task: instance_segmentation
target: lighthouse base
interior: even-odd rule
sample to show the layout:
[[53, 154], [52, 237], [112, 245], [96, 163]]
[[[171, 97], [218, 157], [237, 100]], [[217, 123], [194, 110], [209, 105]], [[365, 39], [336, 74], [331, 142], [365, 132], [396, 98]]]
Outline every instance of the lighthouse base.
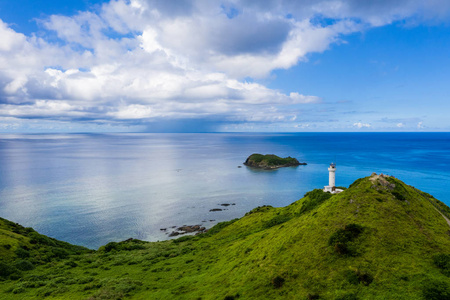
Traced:
[[342, 189], [338, 189], [334, 186], [325, 186], [323, 190], [324, 192], [328, 192], [334, 194], [335, 194], [339, 193], [343, 191]]

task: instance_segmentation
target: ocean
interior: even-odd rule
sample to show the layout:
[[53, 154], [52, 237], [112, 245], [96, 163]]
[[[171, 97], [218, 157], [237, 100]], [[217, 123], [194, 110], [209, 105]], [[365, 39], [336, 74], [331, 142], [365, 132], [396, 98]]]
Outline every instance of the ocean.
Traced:
[[[336, 186], [347, 186], [360, 177], [368, 176], [373, 172], [392, 175], [430, 194], [449, 205], [450, 151], [450, 133], [236, 133], [162, 134], [88, 134], [0, 135], [0, 216], [54, 238], [95, 249], [109, 242], [135, 238], [149, 241], [166, 240], [171, 227], [200, 224], [208, 228], [219, 222], [239, 217], [260, 205], [285, 206], [303, 197], [306, 192], [328, 184], [328, 167], [331, 162], [337, 163]], [[251, 169], [242, 164], [251, 153], [272, 154], [295, 157], [308, 165], [268, 171]], [[223, 211], [209, 211], [218, 208]]]

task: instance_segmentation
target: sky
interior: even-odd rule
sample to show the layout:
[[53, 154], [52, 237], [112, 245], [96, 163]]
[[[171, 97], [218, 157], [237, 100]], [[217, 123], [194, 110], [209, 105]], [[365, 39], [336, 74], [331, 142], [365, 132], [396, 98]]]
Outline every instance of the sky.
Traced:
[[0, 133], [95, 132], [331, 132], [450, 131], [450, 0], [386, 0], [370, 1], [348, 0], [222, 0], [68, 0], [64, 1], [0, 0]]

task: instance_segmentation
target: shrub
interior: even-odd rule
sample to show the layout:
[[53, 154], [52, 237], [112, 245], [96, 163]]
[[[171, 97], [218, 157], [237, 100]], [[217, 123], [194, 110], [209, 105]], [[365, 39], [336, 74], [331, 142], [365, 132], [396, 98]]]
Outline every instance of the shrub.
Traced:
[[331, 235], [328, 241], [328, 245], [334, 247], [335, 252], [342, 254], [351, 254], [352, 252], [349, 248], [349, 243], [356, 239], [363, 231], [363, 226], [356, 224], [348, 224], [342, 229], [337, 230], [336, 232]]
[[442, 281], [429, 281], [424, 284], [424, 286], [422, 291], [424, 298], [424, 299], [431, 300], [446, 300], [450, 299], [450, 287], [446, 282]]
[[116, 242], [111, 242], [105, 245], [100, 247], [99, 250], [101, 252], [111, 252], [112, 250], [116, 250], [120, 247], [118, 247], [118, 243]]
[[300, 210], [300, 214], [310, 211], [316, 208], [321, 204], [327, 200], [332, 197], [332, 194], [322, 191], [324, 190], [319, 189], [315, 189], [307, 193], [303, 196], [309, 198], [303, 202]]
[[290, 216], [286, 215], [278, 215], [265, 222], [263, 225], [264, 228], [268, 228], [281, 224], [290, 220], [291, 218]]
[[440, 270], [441, 268], [442, 273], [446, 275], [446, 276], [450, 276], [450, 255], [448, 254], [438, 254], [434, 256], [433, 257], [433, 262]]
[[259, 212], [264, 212], [269, 210], [273, 208], [272, 206], [268, 205], [262, 205], [264, 206], [259, 206], [246, 213], [245, 216], [251, 215], [251, 214]]
[[344, 276], [348, 282], [355, 285], [359, 284], [359, 279], [355, 271], [348, 270], [344, 272]]
[[240, 296], [240, 295], [238, 292], [237, 294], [233, 296], [234, 295], [229, 295], [224, 298], [224, 300], [234, 300], [239, 298]]
[[334, 299], [337, 300], [358, 300], [358, 296], [357, 298], [356, 294], [350, 293], [351, 294], [346, 294], [338, 297]]
[[278, 276], [274, 277], [271, 281], [272, 285], [276, 288], [280, 288], [284, 285], [285, 281], [285, 279], [284, 278], [280, 276]]
[[26, 250], [22, 248], [18, 248], [15, 251], [15, 255], [16, 253], [17, 257], [22, 258], [26, 258], [30, 256], [30, 255], [29, 251]]
[[373, 281], [373, 276], [370, 274], [366, 272], [361, 272], [358, 270], [357, 269], [356, 273], [359, 279], [360, 283], [361, 283], [367, 286], [371, 284]]
[[12, 291], [13, 294], [17, 294], [25, 292], [25, 288], [21, 287], [16, 287], [18, 288], [14, 288]]
[[30, 243], [32, 244], [36, 244], [52, 246], [56, 246], [56, 245], [55, 241], [48, 237], [40, 234], [36, 232], [32, 232], [28, 235], [30, 238]]
[[25, 271], [31, 270], [34, 269], [34, 266], [30, 261], [26, 260], [20, 260], [15, 263], [15, 267], [20, 270]]
[[73, 261], [69, 261], [64, 264], [66, 265], [73, 268], [78, 266], [79, 265], [75, 262]]
[[13, 274], [16, 270], [15, 268], [8, 264], [3, 262], [0, 262], [0, 277], [6, 278], [11, 274]]
[[194, 239], [195, 237], [196, 236], [186, 235], [188, 236], [183, 236], [179, 238], [172, 240], [172, 242], [176, 244], [179, 243]]
[[392, 193], [395, 197], [396, 198], [399, 200], [404, 201], [402, 200], [406, 200], [406, 199], [401, 193], [397, 191], [393, 191]]
[[66, 250], [62, 248], [56, 247], [52, 247], [51, 252], [52, 250], [52, 256], [54, 257], [61, 258], [61, 259], [65, 258], [69, 256], [69, 252]]
[[350, 270], [345, 272], [344, 275], [348, 282], [352, 284], [356, 285], [360, 283], [367, 286], [371, 284], [373, 281], [373, 277], [370, 273], [361, 271], [357, 269], [358, 270], [350, 271]]

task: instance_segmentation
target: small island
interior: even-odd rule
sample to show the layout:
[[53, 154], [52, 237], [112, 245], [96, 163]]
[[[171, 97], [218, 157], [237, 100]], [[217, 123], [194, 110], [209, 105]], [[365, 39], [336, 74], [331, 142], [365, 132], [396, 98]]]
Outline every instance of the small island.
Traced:
[[250, 155], [244, 163], [244, 165], [255, 168], [258, 168], [268, 170], [284, 167], [296, 166], [301, 165], [307, 165], [305, 162], [301, 163], [295, 158], [290, 157], [282, 158], [278, 156], [273, 154], [269, 154], [265, 155], [255, 153], [255, 154]]

